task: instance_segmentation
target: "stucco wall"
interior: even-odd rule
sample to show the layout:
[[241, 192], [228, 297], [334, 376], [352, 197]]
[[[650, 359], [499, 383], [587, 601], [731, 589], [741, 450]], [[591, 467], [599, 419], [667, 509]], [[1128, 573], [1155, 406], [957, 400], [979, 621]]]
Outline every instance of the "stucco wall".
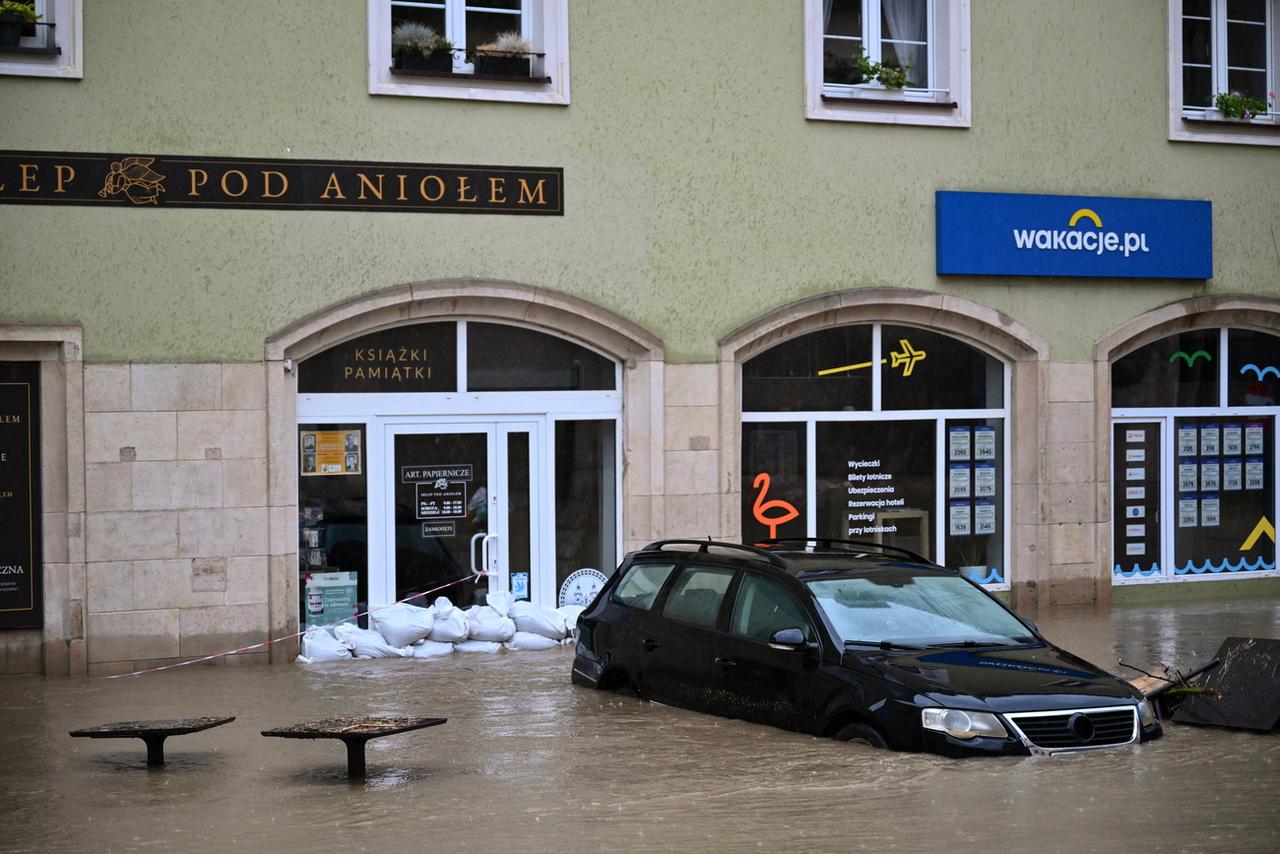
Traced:
[[[804, 120], [801, 4], [776, 0], [593, 0], [570, 3], [571, 106], [558, 107], [369, 96], [367, 92], [366, 5], [358, 0], [85, 3], [83, 81], [0, 79], [7, 149], [91, 151], [564, 166], [567, 208], [564, 218], [249, 211], [88, 209], [5, 206], [0, 231], [0, 317], [9, 322], [83, 322], [86, 361], [215, 362], [260, 360], [264, 338], [318, 307], [400, 282], [471, 276], [527, 282], [584, 298], [634, 321], [663, 340], [670, 360], [713, 362], [717, 339], [745, 322], [805, 296], [870, 285], [939, 290], [1006, 312], [1047, 340], [1055, 360], [1088, 362], [1094, 343], [1117, 324], [1157, 305], [1201, 293], [1280, 293], [1280, 153], [1276, 149], [1167, 141], [1166, 6], [1149, 0], [1088, 4], [1043, 0], [989, 0], [973, 4], [973, 128], [966, 130], [817, 122]], [[1214, 201], [1216, 277], [1205, 284], [937, 279], [933, 273], [933, 191], [940, 188], [1205, 198]]]

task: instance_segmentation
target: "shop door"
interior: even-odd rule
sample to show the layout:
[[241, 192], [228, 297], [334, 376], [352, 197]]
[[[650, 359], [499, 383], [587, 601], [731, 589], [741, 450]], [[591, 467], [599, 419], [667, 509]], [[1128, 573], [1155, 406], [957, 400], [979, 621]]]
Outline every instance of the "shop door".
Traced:
[[413, 601], [425, 606], [442, 594], [463, 608], [481, 600], [489, 593], [509, 589], [517, 599], [528, 599], [535, 586], [534, 560], [538, 532], [530, 498], [536, 485], [538, 423], [514, 422], [393, 425], [386, 428], [390, 467], [386, 473], [388, 512], [386, 585], [397, 601], [467, 577], [466, 581]]

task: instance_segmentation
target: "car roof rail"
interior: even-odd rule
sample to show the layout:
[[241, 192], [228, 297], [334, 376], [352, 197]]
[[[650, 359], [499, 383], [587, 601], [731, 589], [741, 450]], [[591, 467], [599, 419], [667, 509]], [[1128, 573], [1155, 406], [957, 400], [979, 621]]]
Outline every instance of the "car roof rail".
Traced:
[[788, 565], [777, 554], [761, 548], [743, 544], [708, 540], [678, 539], [667, 539], [653, 542], [644, 547], [643, 551], [664, 551], [665, 547], [674, 545], [697, 546], [697, 553], [710, 554], [710, 548], [715, 547], [747, 552], [774, 565], [785, 569]]
[[933, 560], [904, 547], [881, 543], [817, 537], [785, 537], [766, 539], [757, 545], [769, 547], [793, 543], [815, 544], [822, 548], [834, 551], [840, 550], [876, 552], [897, 554], [918, 562], [936, 566]]

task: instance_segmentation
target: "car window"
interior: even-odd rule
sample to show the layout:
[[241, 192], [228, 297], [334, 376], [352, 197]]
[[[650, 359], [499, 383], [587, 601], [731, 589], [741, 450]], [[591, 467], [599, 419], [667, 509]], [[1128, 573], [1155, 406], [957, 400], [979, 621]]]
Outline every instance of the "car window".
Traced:
[[804, 611], [791, 593], [777, 580], [748, 573], [743, 579], [738, 592], [730, 625], [730, 633], [766, 643], [775, 631], [786, 628], [801, 628], [805, 633], [806, 639], [812, 640], [813, 635], [809, 621]]
[[637, 563], [633, 565], [613, 591], [612, 600], [618, 604], [646, 610], [651, 607], [658, 593], [674, 569], [674, 564]]
[[714, 627], [726, 591], [736, 570], [729, 568], [686, 566], [677, 578], [668, 595], [662, 613], [664, 617], [700, 626]]

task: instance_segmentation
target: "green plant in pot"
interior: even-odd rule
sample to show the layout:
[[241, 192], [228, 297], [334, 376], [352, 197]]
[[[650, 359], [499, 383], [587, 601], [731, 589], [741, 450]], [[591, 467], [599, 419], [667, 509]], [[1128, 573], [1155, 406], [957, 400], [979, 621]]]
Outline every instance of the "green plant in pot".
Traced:
[[[1224, 118], [1241, 119], [1250, 121], [1257, 117], [1267, 115], [1270, 110], [1270, 103], [1257, 98], [1253, 98], [1236, 91], [1218, 93], [1215, 97], [1214, 105]], [[1275, 92], [1268, 92], [1268, 99], [1272, 101], [1275, 97]]]
[[899, 67], [884, 65], [877, 63], [875, 67], [875, 77], [885, 88], [899, 90], [907, 84], [910, 65], [906, 65]]
[[499, 35], [491, 42], [478, 45], [475, 49], [473, 58], [476, 73], [499, 75], [527, 77], [531, 76], [531, 62], [533, 51], [531, 43], [515, 32], [507, 32]]
[[828, 52], [824, 54], [824, 82], [831, 84], [856, 85], [874, 80], [876, 74], [877, 64], [872, 62], [863, 55], [860, 49], [856, 48], [857, 53], [852, 56], [839, 56]]
[[27, 25], [36, 22], [40, 16], [35, 12], [33, 3], [12, 2], [12, 0], [3, 0], [0, 4], [0, 49], [10, 49], [19, 47], [20, 40], [24, 29]]
[[430, 27], [413, 21], [404, 21], [397, 24], [392, 30], [392, 50], [394, 67], [399, 70], [414, 70], [451, 71], [454, 45]]

